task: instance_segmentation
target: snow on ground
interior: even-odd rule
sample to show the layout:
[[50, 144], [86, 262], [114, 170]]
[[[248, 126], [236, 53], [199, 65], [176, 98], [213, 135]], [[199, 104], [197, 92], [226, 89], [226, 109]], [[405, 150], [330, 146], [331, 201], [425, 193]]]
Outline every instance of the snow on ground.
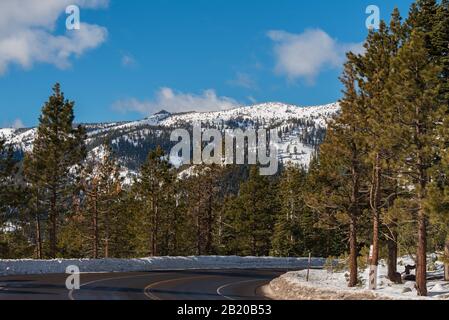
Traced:
[[[434, 271], [428, 273], [429, 278], [439, 280], [429, 280], [428, 285], [429, 293], [429, 297], [418, 297], [415, 287], [415, 282], [407, 281], [400, 285], [392, 283], [387, 276], [387, 266], [383, 263], [379, 266], [378, 287], [377, 291], [372, 291], [368, 290], [368, 284], [369, 268], [360, 275], [362, 282], [361, 286], [356, 288], [347, 288], [347, 271], [331, 272], [327, 270], [310, 270], [309, 282], [306, 281], [307, 271], [290, 272], [273, 281], [266, 289], [268, 294], [277, 299], [296, 300], [365, 300], [369, 299], [382, 300], [414, 300], [418, 299], [427, 300], [444, 300], [449, 299], [449, 282], [443, 282], [444, 267], [442, 263], [436, 262]], [[404, 258], [399, 261], [398, 271], [403, 271], [405, 265], [415, 265], [411, 259]]]
[[[92, 260], [86, 259], [74, 260], [0, 260], [0, 276], [15, 275], [38, 274], [58, 274], [65, 273], [68, 266], [78, 266], [81, 273], [127, 272], [141, 272], [157, 270], [189, 270], [236, 269], [301, 269], [307, 267], [308, 259], [304, 258], [283, 258], [261, 257], [239, 257], [233, 256], [229, 257], [219, 256], [201, 256], [195, 257], [159, 257], [135, 259], [106, 259]], [[322, 267], [326, 259], [316, 258], [312, 260], [312, 267]]]

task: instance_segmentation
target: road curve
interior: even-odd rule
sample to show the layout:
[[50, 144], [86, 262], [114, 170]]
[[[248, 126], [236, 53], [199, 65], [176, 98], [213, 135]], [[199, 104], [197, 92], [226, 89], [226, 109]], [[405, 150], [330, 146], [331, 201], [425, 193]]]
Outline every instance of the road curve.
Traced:
[[65, 282], [67, 275], [45, 275], [0, 277], [0, 300], [147, 300], [267, 300], [258, 289], [289, 270], [191, 270], [189, 271], [159, 271], [140, 273], [127, 273], [81, 274], [81, 290], [70, 291], [66, 289]]

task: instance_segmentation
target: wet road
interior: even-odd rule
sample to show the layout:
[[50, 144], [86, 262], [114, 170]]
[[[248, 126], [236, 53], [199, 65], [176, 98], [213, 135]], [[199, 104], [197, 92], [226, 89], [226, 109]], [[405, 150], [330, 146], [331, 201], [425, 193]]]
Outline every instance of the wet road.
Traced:
[[265, 300], [260, 288], [289, 270], [192, 270], [190, 271], [159, 271], [140, 273], [125, 273], [81, 274], [81, 289], [73, 291], [66, 290], [65, 283], [67, 275], [45, 275], [0, 277], [0, 300], [225, 300]]

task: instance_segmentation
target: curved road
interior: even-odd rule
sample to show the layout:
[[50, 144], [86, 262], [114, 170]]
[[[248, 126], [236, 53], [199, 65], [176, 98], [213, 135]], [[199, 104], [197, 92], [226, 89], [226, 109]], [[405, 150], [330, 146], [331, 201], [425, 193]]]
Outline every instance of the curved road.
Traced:
[[211, 270], [205, 271], [194, 270], [190, 271], [158, 271], [142, 273], [86, 274], [81, 274], [81, 290], [70, 291], [65, 288], [65, 282], [67, 275], [45, 275], [0, 277], [0, 300], [139, 300], [267, 300], [260, 292], [260, 288], [289, 270]]

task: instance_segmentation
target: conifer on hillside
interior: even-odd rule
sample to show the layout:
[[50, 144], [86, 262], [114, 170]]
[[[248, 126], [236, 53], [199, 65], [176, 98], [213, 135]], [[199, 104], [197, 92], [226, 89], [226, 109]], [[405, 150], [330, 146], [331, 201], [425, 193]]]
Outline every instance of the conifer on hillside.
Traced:
[[36, 189], [39, 196], [39, 207], [48, 217], [47, 229], [48, 233], [48, 257], [54, 258], [58, 257], [58, 230], [61, 220], [68, 210], [77, 182], [80, 167], [86, 155], [85, 140], [86, 136], [85, 129], [81, 126], [74, 127], [74, 109], [75, 103], [66, 99], [58, 83], [53, 88], [53, 94], [42, 108], [42, 113], [40, 117], [32, 152], [26, 155], [25, 164], [25, 175], [28, 182]]

